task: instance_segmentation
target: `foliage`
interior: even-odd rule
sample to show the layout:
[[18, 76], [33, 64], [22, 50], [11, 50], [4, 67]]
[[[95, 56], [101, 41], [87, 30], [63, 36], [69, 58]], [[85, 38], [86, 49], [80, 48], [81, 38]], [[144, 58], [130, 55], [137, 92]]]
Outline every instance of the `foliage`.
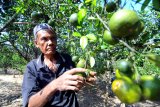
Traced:
[[16, 69], [17, 70], [21, 72], [21, 74], [24, 69], [24, 64], [25, 66], [26, 62], [24, 59], [20, 58], [18, 54], [14, 52], [15, 51], [11, 49], [11, 47], [4, 45], [2, 49], [1, 47], [0, 60], [1, 58], [0, 63], [0, 68], [2, 68], [3, 69], [5, 73], [7, 73], [7, 69], [10, 68]]
[[154, 9], [158, 11], [160, 11], [160, 1], [158, 0], [136, 0], [136, 3], [138, 3], [142, 1], [143, 1], [143, 5], [141, 6], [141, 10], [144, 10], [149, 4], [151, 2]]
[[[138, 38], [133, 40], [122, 40], [124, 41], [114, 45], [110, 45], [103, 40], [104, 31], [110, 29], [107, 27], [109, 21], [111, 17], [115, 11], [120, 8], [124, 8], [119, 0], [115, 0], [116, 6], [117, 8], [111, 12], [106, 10], [106, 4], [113, 0], [95, 0], [83, 2], [83, 0], [45, 0], [41, 1], [37, 0], [15, 0], [17, 1], [10, 0], [11, 5], [7, 8], [6, 12], [0, 15], [2, 29], [0, 37], [0, 46], [6, 46], [8, 50], [12, 50], [10, 57], [7, 62], [12, 62], [12, 67], [20, 68], [18, 67], [22, 66], [18, 64], [24, 64], [32, 59], [37, 57], [39, 55], [39, 51], [34, 47], [33, 40], [33, 35], [32, 31], [34, 26], [38, 23], [43, 23], [41, 22], [49, 23], [56, 30], [58, 37], [58, 51], [69, 53], [73, 56], [77, 56], [81, 59], [86, 59], [86, 68], [95, 70], [100, 74], [104, 73], [107, 70], [114, 71], [114, 65], [117, 60], [125, 59], [132, 60], [135, 64], [138, 71], [142, 73], [140, 69], [145, 70], [145, 66], [149, 66], [144, 56], [139, 53], [144, 54], [149, 52], [158, 53], [159, 51], [158, 44], [147, 44], [150, 39], [155, 39], [160, 38], [159, 32], [160, 26], [160, 20], [159, 22], [160, 13], [155, 5], [156, 0], [153, 0], [154, 5], [152, 6], [157, 9], [149, 9], [149, 11], [144, 10], [142, 11], [137, 11], [138, 15], [145, 25], [144, 31], [140, 34]], [[79, 21], [78, 25], [73, 25], [69, 20], [70, 16], [75, 13], [78, 13]], [[84, 47], [84, 42], [80, 43], [80, 38], [84, 37], [88, 40]], [[124, 43], [124, 42], [137, 51], [137, 53], [124, 45]], [[152, 73], [160, 69], [153, 65]], [[37, 14], [39, 18], [33, 18], [33, 12]], [[1, 53], [3, 57], [8, 54]], [[85, 10], [85, 12], [78, 12], [81, 10]], [[89, 37], [90, 34], [96, 37]], [[135, 1], [139, 4], [140, 0]], [[8, 22], [7, 26], [4, 25]], [[82, 50], [81, 45], [83, 48]]]

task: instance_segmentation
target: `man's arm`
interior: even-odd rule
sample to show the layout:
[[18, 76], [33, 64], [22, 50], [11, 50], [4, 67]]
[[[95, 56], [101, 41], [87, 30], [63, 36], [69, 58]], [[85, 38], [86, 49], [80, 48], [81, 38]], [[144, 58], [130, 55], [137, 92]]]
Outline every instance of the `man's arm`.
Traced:
[[[54, 83], [49, 83], [48, 85], [41, 90], [35, 94], [33, 95], [29, 98], [28, 107], [43, 107], [54, 94], [57, 90], [56, 87], [55, 85], [54, 87]], [[55, 82], [54, 80], [53, 82]]]
[[59, 77], [56, 79], [52, 81], [45, 87], [41, 90], [35, 94], [33, 95], [29, 98], [28, 107], [43, 107], [54, 94], [57, 91], [61, 91], [72, 90], [76, 91], [80, 90], [84, 83], [84, 81], [83, 77], [77, 75], [73, 75], [76, 74], [78, 72], [85, 72], [86, 70], [87, 69], [79, 68], [74, 68], [72, 69], [68, 71], [67, 71]]

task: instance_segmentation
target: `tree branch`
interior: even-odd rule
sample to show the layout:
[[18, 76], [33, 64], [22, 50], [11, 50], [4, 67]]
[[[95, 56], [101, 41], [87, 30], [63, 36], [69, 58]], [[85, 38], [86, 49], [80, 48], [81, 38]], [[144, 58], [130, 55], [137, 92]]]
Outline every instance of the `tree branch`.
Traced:
[[13, 22], [13, 24], [29, 24], [36, 25], [38, 23], [28, 22]]
[[99, 15], [96, 13], [97, 18], [101, 21], [99, 22], [103, 22], [102, 23], [107, 30], [110, 31], [110, 29], [109, 28]]
[[15, 44], [9, 41], [12, 46], [17, 52], [17, 53], [27, 61], [28, 61], [28, 59], [25, 55], [24, 56], [22, 52], [20, 52], [20, 50], [14, 45]]
[[9, 27], [9, 24], [13, 22], [13, 21], [16, 17], [18, 14], [19, 13], [15, 13], [9, 21], [1, 28], [0, 27], [0, 32], [2, 32], [8, 25]]
[[119, 42], [120, 42], [129, 49], [133, 52], [138, 53], [140, 52], [137, 52], [134, 48], [130, 47], [127, 43], [122, 40], [119, 40]]

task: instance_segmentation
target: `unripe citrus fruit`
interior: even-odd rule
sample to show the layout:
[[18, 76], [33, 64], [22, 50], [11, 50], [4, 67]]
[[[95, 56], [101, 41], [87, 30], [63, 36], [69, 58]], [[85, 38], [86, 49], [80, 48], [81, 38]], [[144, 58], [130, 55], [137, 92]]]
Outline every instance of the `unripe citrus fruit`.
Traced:
[[76, 67], [83, 68], [85, 67], [86, 61], [85, 59], [80, 59], [76, 66]]
[[35, 21], [37, 21], [41, 19], [42, 17], [43, 19], [43, 13], [34, 11], [31, 13], [31, 18]]
[[137, 102], [140, 101], [141, 97], [141, 91], [140, 87], [136, 84], [134, 84], [130, 78], [126, 77], [124, 78], [115, 79], [112, 84], [112, 90], [117, 97], [121, 100], [121, 102], [128, 104], [132, 104]]
[[[76, 66], [78, 68], [84, 68], [86, 63], [86, 60], [84, 59], [80, 59]], [[83, 77], [86, 77], [88, 75], [84, 72], [80, 72], [78, 73], [75, 74]]]
[[106, 30], [105, 29], [103, 36], [104, 41], [105, 41], [109, 44], [113, 45], [119, 42], [117, 41], [119, 40], [115, 40], [112, 35], [110, 31]]
[[133, 34], [134, 34], [135, 30], [139, 25], [139, 22], [140, 20], [138, 16], [135, 11], [126, 9], [121, 9], [119, 10], [113, 14], [113, 15], [110, 19], [109, 23], [109, 27], [113, 35], [118, 37], [120, 38], [130, 36]]
[[157, 54], [149, 53], [151, 54], [147, 54], [146, 56], [149, 60], [150, 61], [159, 67], [160, 67], [160, 55], [155, 55]]
[[74, 25], [77, 25], [78, 23], [78, 14], [77, 13], [73, 13], [69, 18], [69, 22]]
[[117, 69], [118, 69], [120, 73], [124, 74], [130, 77], [132, 77], [133, 73], [133, 69], [132, 71], [133, 66], [131, 62], [129, 61], [121, 60], [119, 61], [118, 61], [117, 65]]
[[154, 100], [152, 101], [160, 100], [160, 95], [159, 97], [160, 93], [160, 80], [159, 79], [154, 77], [150, 75], [143, 75], [142, 77], [141, 75], [140, 83], [142, 90], [142, 94], [144, 99], [147, 100]]
[[77, 56], [73, 56], [72, 59], [73, 62], [77, 62], [79, 57]]
[[117, 6], [116, 8], [116, 3], [112, 1], [110, 3], [109, 1], [106, 5], [106, 11], [109, 12], [114, 12], [112, 11], [116, 10]]

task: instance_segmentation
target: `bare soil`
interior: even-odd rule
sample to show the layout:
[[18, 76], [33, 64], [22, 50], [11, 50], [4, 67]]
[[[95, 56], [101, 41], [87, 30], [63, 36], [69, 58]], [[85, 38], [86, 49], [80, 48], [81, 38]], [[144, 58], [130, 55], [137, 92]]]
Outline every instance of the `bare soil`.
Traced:
[[[79, 101], [80, 107], [160, 107], [160, 102], [155, 102], [147, 101], [141, 102], [134, 104], [130, 105], [126, 105], [123, 103], [112, 93], [111, 88], [110, 76], [107, 74], [104, 75], [99, 77], [95, 85], [94, 86], [88, 85], [84, 87], [83, 88], [82, 90], [77, 93], [77, 96]], [[22, 102], [21, 89], [21, 85], [23, 76], [21, 75], [6, 75], [2, 74], [4, 75], [0, 75], [0, 107], [22, 107]]]

